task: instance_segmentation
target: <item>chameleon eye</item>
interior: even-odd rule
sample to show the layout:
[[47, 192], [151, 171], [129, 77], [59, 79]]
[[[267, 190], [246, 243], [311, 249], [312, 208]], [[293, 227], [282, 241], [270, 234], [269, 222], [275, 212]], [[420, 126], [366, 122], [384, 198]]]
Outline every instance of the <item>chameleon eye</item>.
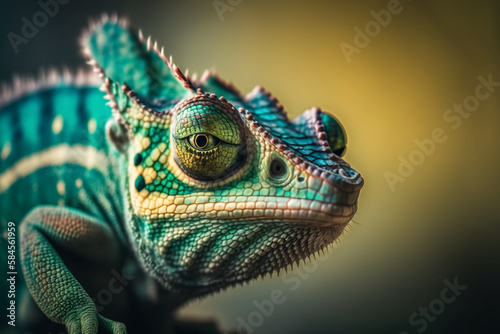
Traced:
[[287, 167], [286, 165], [282, 160], [278, 159], [273, 159], [271, 162], [269, 169], [270, 174], [272, 177], [280, 179], [285, 177], [287, 174]]
[[243, 164], [244, 156], [241, 150], [242, 144], [240, 126], [232, 113], [233, 109], [222, 102], [206, 101], [197, 96], [180, 104], [172, 125], [172, 130], [171, 134], [174, 146], [174, 159], [183, 172], [193, 178], [206, 181], [224, 178], [233, 173]]
[[201, 134], [195, 134], [188, 137], [188, 141], [193, 148], [200, 150], [210, 150], [216, 147], [220, 143], [220, 139], [212, 135], [204, 133], [199, 133]]
[[337, 156], [341, 157], [345, 154], [347, 141], [347, 136], [345, 131], [343, 127], [339, 121], [333, 116], [323, 111], [322, 121], [326, 131], [327, 137], [328, 142], [332, 150]]

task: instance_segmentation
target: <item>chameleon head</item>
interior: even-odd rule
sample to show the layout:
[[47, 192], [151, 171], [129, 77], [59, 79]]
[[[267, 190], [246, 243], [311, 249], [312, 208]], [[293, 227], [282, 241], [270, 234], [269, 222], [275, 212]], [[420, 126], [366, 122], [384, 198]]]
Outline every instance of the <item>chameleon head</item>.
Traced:
[[[114, 126], [109, 127], [110, 137], [123, 152], [126, 162], [124, 187], [127, 193], [127, 228], [138, 258], [146, 269], [168, 288], [185, 294], [198, 296], [280, 270], [321, 250], [336, 240], [356, 212], [357, 200], [363, 181], [359, 173], [340, 158], [346, 148], [346, 135], [338, 120], [331, 115], [316, 108], [307, 111], [291, 122], [277, 100], [259, 87], [245, 97], [213, 75], [207, 74], [200, 79], [191, 81], [156, 48], [150, 49], [149, 42], [142, 43], [142, 37], [133, 39], [135, 48], [149, 54], [153, 64], [144, 64], [158, 70], [151, 80], [146, 72], [124, 78], [100, 56], [111, 52], [102, 48], [118, 47], [101, 38], [116, 31], [127, 36], [133, 33], [121, 25], [104, 22], [88, 36], [89, 53], [98, 61], [91, 61], [105, 81], [105, 88], [116, 119], [126, 131], [125, 142], [117, 140], [120, 136]], [[137, 65], [146, 57], [137, 57]], [[150, 88], [154, 78], [157, 87]], [[127, 81], [130, 85], [116, 83]]]

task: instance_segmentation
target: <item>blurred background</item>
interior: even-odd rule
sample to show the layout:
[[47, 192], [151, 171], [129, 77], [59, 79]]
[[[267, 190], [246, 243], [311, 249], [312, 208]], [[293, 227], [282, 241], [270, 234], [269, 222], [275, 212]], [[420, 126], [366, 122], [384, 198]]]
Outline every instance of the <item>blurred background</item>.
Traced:
[[[17, 54], [8, 38], [9, 33], [22, 34], [23, 17], [31, 19], [42, 7], [35, 1], [3, 1], [0, 16], [0, 80], [9, 81], [13, 73], [35, 75], [40, 68], [67, 66], [72, 69], [85, 66], [76, 41], [88, 19], [105, 11], [127, 16], [134, 25], [163, 45], [179, 67], [201, 74], [205, 68], [214, 68], [221, 77], [231, 81], [245, 94], [258, 84], [273, 92], [293, 118], [313, 105], [337, 115], [347, 129], [349, 142], [346, 160], [362, 173], [366, 181], [359, 203], [359, 211], [351, 228], [326, 255], [297, 270], [255, 282], [188, 304], [179, 314], [187, 318], [216, 318], [223, 329], [239, 328], [242, 333], [499, 333], [500, 291], [500, 215], [499, 211], [500, 167], [500, 6], [493, 1], [312, 1], [202, 0], [152, 1], [96, 1], [70, 0], [31, 38], [19, 45]], [[281, 304], [266, 304], [275, 289], [285, 298]], [[441, 133], [439, 142], [432, 136], [434, 129]], [[452, 110], [466, 103], [461, 114]], [[415, 142], [426, 143], [423, 150]]]

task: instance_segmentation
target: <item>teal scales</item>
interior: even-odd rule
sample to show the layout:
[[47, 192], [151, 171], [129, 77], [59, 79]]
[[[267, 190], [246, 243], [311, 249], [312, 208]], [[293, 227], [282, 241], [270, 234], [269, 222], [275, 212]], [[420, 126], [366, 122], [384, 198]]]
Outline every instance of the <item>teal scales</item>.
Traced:
[[103, 104], [102, 94], [97, 85], [79, 85], [63, 82], [55, 87], [46, 87], [34, 92], [21, 96], [16, 100], [2, 107], [0, 115], [0, 140], [2, 151], [2, 159], [0, 163], [0, 204], [3, 225], [7, 220], [20, 222], [24, 215], [34, 206], [40, 204], [67, 205], [77, 205], [78, 201], [70, 202], [79, 197], [78, 193], [94, 183], [113, 183], [114, 179], [109, 161], [101, 159], [109, 153], [103, 128], [97, 128], [97, 124], [104, 124], [109, 117], [109, 108]]
[[[131, 29], [126, 22], [106, 16], [87, 30], [81, 38], [83, 50], [94, 72], [75, 75], [48, 73], [36, 82], [18, 79], [11, 90], [4, 90], [0, 108], [0, 202], [2, 231], [10, 220], [17, 223], [19, 311], [18, 322], [27, 331], [34, 329], [55, 330], [63, 324], [71, 333], [123, 332], [185, 332], [186, 324], [174, 316], [175, 310], [186, 302], [288, 267], [322, 250], [338, 238], [356, 212], [358, 195], [363, 183], [361, 176], [342, 159], [347, 141], [344, 129], [335, 117], [314, 107], [292, 121], [276, 98], [259, 86], [245, 97], [233, 86], [207, 71], [200, 79], [192, 79], [182, 73], [157, 44]], [[105, 307], [99, 297], [106, 285], [119, 291]], [[122, 283], [119, 290], [109, 282]], [[200, 323], [200, 330], [213, 325]], [[1, 247], [8, 246], [3, 238]]]

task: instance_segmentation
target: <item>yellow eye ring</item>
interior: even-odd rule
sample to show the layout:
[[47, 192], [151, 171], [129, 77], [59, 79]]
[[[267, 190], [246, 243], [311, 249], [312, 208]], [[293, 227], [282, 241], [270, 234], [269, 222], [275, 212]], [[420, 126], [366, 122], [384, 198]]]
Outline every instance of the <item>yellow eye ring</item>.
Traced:
[[215, 148], [221, 141], [221, 140], [214, 136], [210, 134], [206, 133], [197, 133], [199, 134], [194, 134], [188, 137], [187, 139], [191, 147], [197, 150], [202, 151], [209, 151]]
[[209, 143], [209, 139], [208, 135], [204, 134], [196, 134], [193, 139], [193, 144], [196, 148], [201, 149], [203, 149], [207, 147]]

